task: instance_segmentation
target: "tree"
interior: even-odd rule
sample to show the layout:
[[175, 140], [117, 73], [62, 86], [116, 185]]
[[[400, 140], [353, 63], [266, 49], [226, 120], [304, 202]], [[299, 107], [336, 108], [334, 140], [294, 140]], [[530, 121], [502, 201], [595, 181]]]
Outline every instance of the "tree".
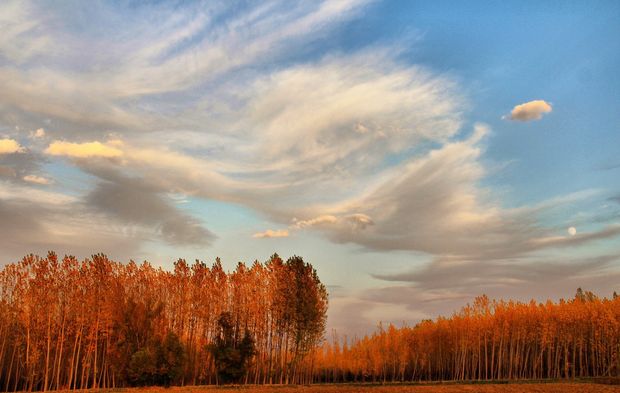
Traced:
[[302, 376], [301, 371], [302, 363], [309, 351], [318, 345], [322, 339], [325, 329], [327, 305], [328, 301], [326, 289], [319, 279], [316, 270], [309, 264], [304, 262], [302, 257], [294, 256], [287, 260], [286, 264], [288, 285], [283, 289], [287, 292], [285, 297], [286, 301], [284, 319], [290, 321], [291, 346], [293, 351], [292, 359], [288, 368], [287, 378], [286, 382], [298, 383]]
[[163, 340], [157, 348], [156, 355], [156, 383], [159, 385], [169, 386], [179, 382], [183, 375], [186, 357], [184, 347], [179, 338], [174, 332], [168, 332]]
[[145, 386], [154, 384], [157, 371], [155, 354], [149, 348], [145, 348], [134, 353], [131, 357], [128, 369], [128, 376], [131, 383], [136, 386]]
[[210, 349], [213, 355], [220, 384], [225, 383], [239, 382], [246, 373], [249, 362], [255, 353], [254, 342], [249, 332], [246, 329], [243, 339], [239, 341], [235, 338], [231, 313], [225, 312], [219, 316], [218, 322], [220, 329], [220, 333], [216, 338]]

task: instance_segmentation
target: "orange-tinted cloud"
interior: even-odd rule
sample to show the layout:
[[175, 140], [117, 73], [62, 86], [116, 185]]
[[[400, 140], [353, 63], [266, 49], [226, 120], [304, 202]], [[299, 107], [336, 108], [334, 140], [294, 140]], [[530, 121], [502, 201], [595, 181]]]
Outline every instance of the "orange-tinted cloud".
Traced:
[[23, 151], [23, 149], [18, 142], [12, 139], [0, 139], [0, 154], [9, 154]]
[[103, 144], [97, 141], [82, 143], [74, 143], [62, 141], [54, 141], [45, 151], [45, 153], [58, 156], [65, 156], [79, 158], [99, 157], [110, 158], [119, 157], [122, 155], [122, 151], [115, 147], [108, 144]]
[[511, 112], [509, 118], [511, 120], [521, 121], [526, 122], [524, 121], [540, 120], [544, 114], [552, 112], [552, 105], [544, 100], [535, 100], [515, 106]]
[[272, 238], [286, 237], [290, 236], [288, 230], [272, 230], [270, 229], [263, 232], [256, 233], [251, 237], [256, 238]]

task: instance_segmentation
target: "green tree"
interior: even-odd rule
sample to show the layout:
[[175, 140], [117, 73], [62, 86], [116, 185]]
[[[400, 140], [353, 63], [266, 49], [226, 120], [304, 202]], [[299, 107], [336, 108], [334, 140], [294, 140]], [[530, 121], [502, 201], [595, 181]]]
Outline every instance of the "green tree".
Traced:
[[156, 373], [157, 369], [155, 356], [149, 348], [136, 351], [131, 357], [128, 368], [128, 379], [133, 385], [142, 386], [150, 385], [154, 383]]
[[238, 341], [235, 335], [235, 330], [231, 314], [226, 311], [219, 315], [218, 323], [220, 330], [219, 335], [215, 338], [215, 342], [210, 346], [210, 350], [213, 356], [217, 372], [219, 383], [230, 383], [239, 382], [246, 373], [249, 363], [255, 352], [254, 341], [247, 329], [242, 340]]
[[186, 358], [185, 354], [185, 350], [178, 336], [172, 332], [168, 332], [163, 341], [157, 348], [156, 357], [156, 369], [157, 367], [156, 383], [161, 385], [168, 386], [172, 384], [178, 383], [183, 376], [184, 367]]

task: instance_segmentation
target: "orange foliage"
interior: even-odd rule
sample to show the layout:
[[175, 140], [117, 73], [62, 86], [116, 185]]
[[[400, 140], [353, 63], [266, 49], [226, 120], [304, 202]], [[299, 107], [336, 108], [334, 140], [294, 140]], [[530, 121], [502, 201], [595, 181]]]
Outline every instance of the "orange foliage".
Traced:
[[612, 299], [599, 299], [591, 293], [578, 290], [575, 299], [556, 303], [549, 301], [544, 304], [497, 301], [491, 301], [485, 296], [477, 298], [473, 305], [468, 305], [450, 318], [439, 318], [434, 321], [426, 320], [413, 327], [396, 328], [390, 325], [386, 330], [382, 326], [372, 335], [357, 339], [340, 349], [338, 343], [326, 345], [314, 353], [318, 370], [317, 380], [323, 382], [363, 381], [379, 382], [408, 381], [529, 379], [616, 376], [620, 369], [620, 298], [616, 296]]
[[335, 335], [332, 342], [322, 341], [327, 307], [327, 294], [313, 267], [296, 256], [285, 262], [275, 255], [265, 263], [239, 264], [233, 272], [225, 273], [219, 259], [210, 267], [199, 261], [191, 265], [182, 260], [175, 262], [173, 271], [156, 269], [146, 262], [122, 264], [99, 255], [81, 262], [70, 256], [60, 260], [51, 252], [45, 259], [31, 255], [0, 270], [0, 391], [109, 388], [148, 383], [191, 385], [218, 383], [214, 360], [209, 348], [220, 334], [217, 318], [228, 312], [234, 328], [235, 342], [249, 331], [255, 346], [255, 355], [249, 367], [243, 370], [243, 383], [262, 384], [296, 384], [300, 383], [500, 380], [617, 376], [620, 371], [620, 297], [600, 298], [579, 289], [573, 300], [540, 304], [535, 302], [493, 301], [483, 296], [450, 317], [423, 321], [413, 327], [380, 326], [373, 334], [348, 342]]
[[[190, 266], [183, 260], [176, 261], [172, 272], [154, 268], [148, 262], [121, 264], [98, 254], [81, 262], [70, 256], [60, 260], [51, 252], [46, 258], [29, 255], [18, 263], [5, 266], [0, 273], [0, 391], [106, 388], [159, 381], [163, 383], [194, 384], [217, 383], [216, 374], [209, 346], [219, 333], [218, 318], [224, 312], [231, 313], [235, 336], [250, 331], [258, 353], [243, 379], [247, 383], [284, 383], [304, 381], [310, 374], [310, 364], [306, 356], [322, 338], [327, 310], [327, 294], [314, 269], [297, 256], [285, 262], [275, 255], [265, 263], [255, 262], [250, 268], [240, 262], [234, 272], [226, 274], [218, 258], [211, 268], [199, 261]], [[144, 372], [150, 373], [147, 380], [141, 379]]]

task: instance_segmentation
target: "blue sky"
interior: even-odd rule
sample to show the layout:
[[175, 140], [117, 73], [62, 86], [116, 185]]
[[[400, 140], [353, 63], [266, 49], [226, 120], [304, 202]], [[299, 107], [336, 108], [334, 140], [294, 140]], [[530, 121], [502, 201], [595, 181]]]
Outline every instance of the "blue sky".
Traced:
[[620, 78], [620, 6], [614, 1], [572, 2], [432, 2], [347, 0], [310, 2], [89, 2], [4, 2], [0, 7], [0, 237], [1, 264], [11, 262], [28, 253], [52, 250], [84, 257], [100, 251], [120, 260], [144, 260], [169, 268], [175, 258], [212, 260], [219, 255], [230, 269], [239, 261], [266, 260], [274, 251], [285, 257], [297, 254], [314, 264], [330, 290], [330, 326], [352, 334], [367, 332], [380, 320], [398, 323], [447, 314], [484, 292], [493, 297], [545, 299], [571, 296], [578, 285], [608, 295], [617, 288], [620, 276]]

